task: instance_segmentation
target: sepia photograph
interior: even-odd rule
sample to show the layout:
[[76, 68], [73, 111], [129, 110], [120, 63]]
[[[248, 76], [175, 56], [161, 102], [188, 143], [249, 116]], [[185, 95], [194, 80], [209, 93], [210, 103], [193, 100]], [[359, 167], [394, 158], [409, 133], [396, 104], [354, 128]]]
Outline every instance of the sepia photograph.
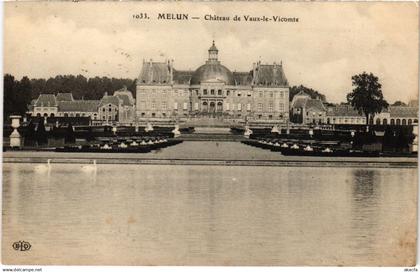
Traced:
[[25, 265], [158, 266], [262, 266], [395, 267], [415, 269], [417, 252], [419, 73], [419, 2], [65, 2], [3, 2], [3, 119], [1, 263], [10, 267]]

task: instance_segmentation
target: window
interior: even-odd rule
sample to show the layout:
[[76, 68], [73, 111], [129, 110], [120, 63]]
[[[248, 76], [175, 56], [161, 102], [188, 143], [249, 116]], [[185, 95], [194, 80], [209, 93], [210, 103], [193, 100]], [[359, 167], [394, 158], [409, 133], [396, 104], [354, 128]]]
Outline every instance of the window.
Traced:
[[162, 102], [161, 105], [162, 110], [166, 110], [167, 109], [167, 105], [166, 102]]
[[222, 95], [222, 90], [220, 88], [218, 91], [218, 95]]
[[284, 103], [280, 102], [279, 105], [279, 111], [282, 112], [284, 111]]
[[176, 101], [174, 104], [174, 110], [177, 110], [178, 108], [178, 103]]
[[154, 113], [152, 113], [152, 117], [155, 117], [157, 115]]
[[251, 105], [249, 102], [247, 105], [247, 111], [251, 111]]
[[204, 89], [203, 91], [203, 95], [207, 95], [208, 93], [207, 89]]
[[270, 98], [273, 98], [273, 92], [271, 90], [269, 93]]
[[198, 90], [195, 90], [196, 95], [198, 96], [199, 93]]
[[187, 110], [188, 108], [188, 106], [186, 102], [184, 102], [183, 105], [183, 110]]
[[211, 95], [214, 95], [215, 94], [215, 90], [213, 89], [211, 89]]
[[247, 96], [250, 97], [251, 97], [251, 93], [252, 92], [248, 91]]
[[237, 108], [238, 111], [241, 111], [242, 109], [242, 104], [238, 103]]
[[194, 104], [194, 109], [197, 110], [198, 110], [199, 104], [197, 103]]
[[165, 117], [166, 117], [166, 113], [162, 113], [162, 116]]
[[271, 119], [273, 118], [273, 115], [270, 115], [268, 116], [270, 120]]
[[162, 95], [166, 95], [166, 90], [164, 90], [166, 89], [162, 90]]
[[284, 93], [285, 92], [281, 91], [279, 93], [280, 98], [283, 99], [284, 97]]
[[152, 110], [155, 110], [156, 108], [156, 103], [157, 102], [153, 101], [152, 100], [151, 105]]
[[263, 109], [263, 104], [262, 103], [258, 103], [257, 108], [257, 110], [261, 112]]
[[184, 96], [188, 96], [188, 90], [184, 90]]
[[142, 112], [141, 115], [143, 118], [145, 116], [145, 112]]
[[224, 104], [226, 105], [226, 110], [229, 111], [230, 110], [229, 107], [229, 103]]
[[241, 92], [239, 90], [237, 93], [238, 98], [239, 97], [241, 96]]
[[230, 95], [230, 91], [228, 89], [226, 92], [227, 97], [228, 96]]
[[273, 112], [273, 103], [269, 103], [268, 110], [269, 112]]
[[140, 109], [145, 109], [146, 107], [146, 102], [145, 101], [141, 101], [140, 104]]
[[259, 97], [262, 98], [263, 96], [263, 92], [261, 91], [259, 91]]

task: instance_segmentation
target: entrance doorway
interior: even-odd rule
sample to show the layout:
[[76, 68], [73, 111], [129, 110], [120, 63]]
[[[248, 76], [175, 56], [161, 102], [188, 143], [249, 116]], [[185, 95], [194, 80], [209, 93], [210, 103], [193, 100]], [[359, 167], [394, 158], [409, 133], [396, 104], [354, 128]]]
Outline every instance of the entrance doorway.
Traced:
[[214, 113], [215, 111], [215, 102], [210, 102], [210, 106], [209, 110], [210, 108], [209, 112]]

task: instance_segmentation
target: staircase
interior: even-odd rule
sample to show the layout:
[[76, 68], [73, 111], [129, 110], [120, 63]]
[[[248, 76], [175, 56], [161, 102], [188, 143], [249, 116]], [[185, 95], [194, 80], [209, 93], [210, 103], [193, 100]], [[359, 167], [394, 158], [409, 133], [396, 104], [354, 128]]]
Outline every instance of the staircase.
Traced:
[[241, 141], [245, 139], [242, 135], [235, 135], [231, 133], [230, 128], [222, 127], [196, 127], [194, 132], [189, 134], [181, 134], [178, 138], [178, 139], [186, 141]]

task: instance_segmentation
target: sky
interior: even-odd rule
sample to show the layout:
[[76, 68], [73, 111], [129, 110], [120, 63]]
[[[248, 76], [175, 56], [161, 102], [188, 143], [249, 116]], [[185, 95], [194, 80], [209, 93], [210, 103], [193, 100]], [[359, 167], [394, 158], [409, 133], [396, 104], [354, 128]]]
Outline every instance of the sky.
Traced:
[[[219, 50], [219, 60], [232, 71], [250, 71], [254, 62], [260, 61], [264, 63], [282, 62], [285, 73], [291, 86], [301, 84], [317, 90], [326, 95], [328, 102], [344, 102], [346, 94], [352, 90], [351, 76], [366, 71], [378, 76], [386, 99], [391, 103], [397, 100], [407, 101], [418, 98], [418, 5], [414, 2], [326, 2], [322, 3], [308, 2], [295, 3], [291, 2], [242, 2], [238, 3], [226, 2], [88, 2], [6, 2], [4, 10], [4, 73], [10, 73], [19, 79], [23, 76], [34, 78], [46, 78], [60, 74], [81, 74], [87, 77], [99, 76], [136, 78], [140, 72], [143, 60], [161, 61], [173, 58], [175, 70], [195, 70], [207, 60], [207, 51], [214, 39]], [[275, 16], [300, 18], [298, 23], [260, 22], [245, 22], [243, 15], [270, 17]], [[158, 13], [187, 13], [190, 21], [157, 20]], [[229, 16], [231, 20], [227, 22], [203, 20], [204, 15]], [[134, 14], [147, 13], [150, 19], [146, 20], [133, 19]], [[236, 14], [243, 18], [240, 22], [231, 21]], [[192, 20], [193, 15], [201, 18], [197, 20]]]

